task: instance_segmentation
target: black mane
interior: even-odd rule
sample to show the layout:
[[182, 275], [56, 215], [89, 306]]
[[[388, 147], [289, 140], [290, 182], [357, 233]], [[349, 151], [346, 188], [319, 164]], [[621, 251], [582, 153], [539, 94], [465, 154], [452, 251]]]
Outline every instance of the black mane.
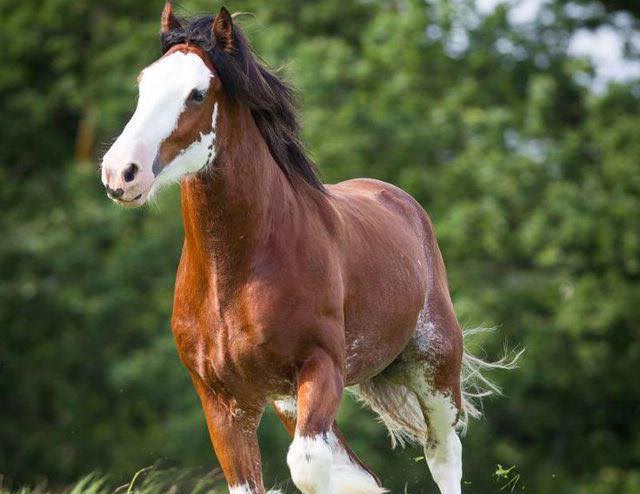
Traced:
[[233, 25], [233, 50], [229, 53], [216, 45], [211, 31], [213, 19], [212, 15], [192, 18], [178, 18], [180, 26], [160, 35], [163, 54], [175, 45], [187, 43], [197, 46], [207, 53], [214, 65], [227, 94], [236, 102], [246, 105], [251, 111], [257, 125], [273, 157], [286, 177], [293, 183], [294, 177], [299, 177], [316, 189], [324, 191], [316, 166], [307, 155], [299, 134], [300, 126], [297, 118], [294, 91], [258, 61], [243, 33], [237, 26]]

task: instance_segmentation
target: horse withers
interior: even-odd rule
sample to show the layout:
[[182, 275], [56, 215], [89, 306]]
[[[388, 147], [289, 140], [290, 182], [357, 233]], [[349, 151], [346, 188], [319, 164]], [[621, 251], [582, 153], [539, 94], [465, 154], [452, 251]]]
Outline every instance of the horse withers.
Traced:
[[336, 415], [344, 388], [348, 386], [378, 413], [390, 431], [393, 443], [409, 441], [422, 444], [430, 471], [443, 494], [461, 493], [462, 447], [455, 429], [477, 413], [460, 384], [464, 365], [474, 374], [489, 365], [464, 353], [462, 333], [451, 302], [445, 269], [432, 224], [424, 210], [411, 196], [393, 185], [370, 179], [354, 179], [334, 185], [323, 185], [301, 142], [291, 89], [257, 60], [243, 35], [224, 6], [215, 17], [177, 18], [168, 2], [161, 18], [162, 56], [139, 74], [139, 98], [135, 113], [102, 160], [102, 180], [110, 199], [123, 206], [141, 206], [164, 185], [180, 181], [185, 238], [175, 286], [172, 328], [180, 357], [189, 372], [202, 404], [213, 446], [233, 494], [264, 494], [257, 429], [264, 407], [270, 402], [293, 439], [286, 458], [294, 484], [305, 494], [385, 493], [378, 478], [353, 454], [336, 425]]

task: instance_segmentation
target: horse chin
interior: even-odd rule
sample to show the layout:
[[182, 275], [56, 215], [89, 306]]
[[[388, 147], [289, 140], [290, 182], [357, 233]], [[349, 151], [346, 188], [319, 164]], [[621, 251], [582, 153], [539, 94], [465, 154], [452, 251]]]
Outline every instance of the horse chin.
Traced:
[[120, 206], [126, 209], [134, 209], [139, 207], [143, 205], [145, 201], [123, 201], [115, 199], [113, 201]]

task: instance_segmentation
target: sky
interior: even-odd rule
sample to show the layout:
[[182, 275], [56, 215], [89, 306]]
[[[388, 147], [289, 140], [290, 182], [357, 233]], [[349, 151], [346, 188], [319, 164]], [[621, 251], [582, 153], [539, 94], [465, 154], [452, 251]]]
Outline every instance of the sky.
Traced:
[[[624, 43], [615, 26], [603, 26], [596, 30], [590, 30], [584, 29], [577, 31], [570, 41], [568, 50], [570, 54], [579, 57], [585, 57], [591, 60], [596, 70], [596, 75], [592, 86], [597, 91], [603, 90], [607, 83], [613, 81], [623, 82], [640, 77], [640, 61], [625, 59], [624, 54]], [[540, 9], [548, 0], [475, 0], [481, 14], [489, 14], [500, 4], [509, 3], [514, 5], [509, 14], [509, 20], [512, 25], [516, 26], [530, 22], [535, 19]], [[640, 44], [640, 33], [636, 33], [636, 37]], [[625, 22], [623, 15], [619, 22]], [[575, 9], [580, 8], [574, 5]]]

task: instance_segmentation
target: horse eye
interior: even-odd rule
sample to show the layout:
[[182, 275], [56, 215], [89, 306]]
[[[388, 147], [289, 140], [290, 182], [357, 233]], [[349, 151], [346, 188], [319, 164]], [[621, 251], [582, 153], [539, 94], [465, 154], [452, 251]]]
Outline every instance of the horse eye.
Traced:
[[196, 103], [200, 103], [204, 101], [205, 97], [205, 91], [197, 90], [198, 89], [193, 89], [190, 94], [188, 99]]

